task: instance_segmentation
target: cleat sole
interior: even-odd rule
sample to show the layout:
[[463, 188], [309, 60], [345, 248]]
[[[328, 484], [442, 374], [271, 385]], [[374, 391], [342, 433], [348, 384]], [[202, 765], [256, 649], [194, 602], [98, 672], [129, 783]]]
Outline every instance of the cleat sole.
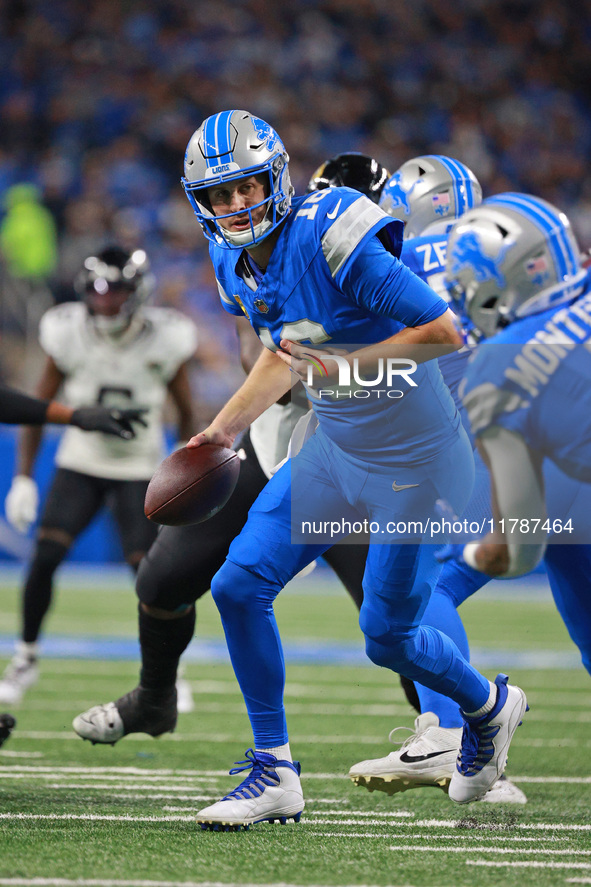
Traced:
[[416, 788], [437, 787], [447, 792], [451, 780], [451, 776], [438, 778], [429, 782], [420, 782], [396, 776], [384, 777], [358, 775], [350, 777], [354, 784], [364, 788], [370, 792], [376, 791], [381, 791], [389, 795], [392, 795]]
[[284, 815], [273, 817], [267, 817], [248, 823], [244, 822], [238, 823], [216, 822], [197, 821], [198, 826], [203, 830], [231, 832], [248, 831], [251, 824], [267, 822], [272, 824], [277, 822], [283, 825], [287, 824], [288, 820], [293, 819], [294, 823], [299, 823], [301, 818], [301, 811], [291, 815]]

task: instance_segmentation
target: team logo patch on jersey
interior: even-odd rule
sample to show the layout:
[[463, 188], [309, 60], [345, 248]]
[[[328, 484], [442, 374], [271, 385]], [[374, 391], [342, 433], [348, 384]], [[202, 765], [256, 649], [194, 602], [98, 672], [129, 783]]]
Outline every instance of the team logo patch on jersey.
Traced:
[[254, 307], [258, 312], [263, 314], [267, 314], [270, 308], [262, 298], [256, 298], [253, 303]]
[[273, 150], [275, 144], [279, 141], [277, 133], [264, 121], [259, 118], [253, 117], [253, 123], [255, 127], [256, 134], [260, 141], [264, 143], [269, 151]]
[[504, 259], [506, 252], [515, 244], [509, 243], [502, 246], [497, 256], [493, 257], [484, 253], [483, 247], [477, 234], [472, 231], [467, 231], [457, 239], [452, 251], [452, 260], [451, 273], [455, 275], [466, 267], [472, 267], [476, 281], [481, 282], [492, 279], [502, 288], [505, 284], [505, 279], [499, 267]]
[[538, 285], [542, 285], [549, 279], [549, 270], [547, 261], [545, 256], [542, 255], [535, 258], [527, 260], [525, 263], [525, 269], [533, 284]]
[[443, 192], [432, 196], [432, 203], [435, 213], [443, 218], [448, 215], [450, 211], [450, 198], [448, 192]]

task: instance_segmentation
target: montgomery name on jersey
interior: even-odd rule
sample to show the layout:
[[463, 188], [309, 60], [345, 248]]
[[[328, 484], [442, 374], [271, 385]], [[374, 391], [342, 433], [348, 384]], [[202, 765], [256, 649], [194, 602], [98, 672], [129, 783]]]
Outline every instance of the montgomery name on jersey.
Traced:
[[132, 480], [149, 479], [165, 454], [161, 413], [167, 394], [167, 386], [181, 365], [191, 357], [197, 347], [197, 331], [193, 321], [174, 309], [150, 306], [141, 309], [128, 330], [120, 337], [102, 335], [91, 320], [85, 303], [71, 302], [51, 308], [43, 317], [40, 324], [40, 344], [65, 377], [63, 389], [64, 398], [69, 405], [78, 406], [95, 402], [111, 407], [135, 407], [148, 409], [145, 418], [148, 427], [139, 427], [133, 441], [123, 441], [98, 433], [85, 433], [74, 427], [67, 429], [60, 444], [56, 460], [58, 466], [98, 477]]

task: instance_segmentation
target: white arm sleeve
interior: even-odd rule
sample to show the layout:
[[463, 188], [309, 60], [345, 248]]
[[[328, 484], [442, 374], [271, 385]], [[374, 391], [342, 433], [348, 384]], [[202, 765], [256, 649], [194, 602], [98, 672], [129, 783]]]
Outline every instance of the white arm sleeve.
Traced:
[[[499, 426], [491, 426], [478, 438], [488, 457], [499, 510], [499, 516], [505, 520], [505, 538], [509, 553], [509, 569], [500, 578], [512, 578], [529, 572], [537, 566], [544, 554], [547, 540], [547, 532], [541, 529], [546, 517], [544, 494], [526, 443], [520, 436]], [[527, 527], [531, 528], [528, 533], [520, 531]]]

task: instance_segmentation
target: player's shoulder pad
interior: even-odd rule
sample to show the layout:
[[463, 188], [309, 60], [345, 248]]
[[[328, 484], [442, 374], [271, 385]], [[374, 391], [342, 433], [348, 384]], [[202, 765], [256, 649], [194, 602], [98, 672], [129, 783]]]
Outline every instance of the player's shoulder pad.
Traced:
[[87, 309], [83, 302], [68, 302], [54, 306], [44, 313], [39, 323], [39, 341], [44, 351], [56, 360], [68, 353], [72, 347], [76, 331], [82, 327], [87, 317]]
[[403, 227], [402, 223], [393, 219], [376, 204], [358, 191], [345, 187], [336, 187], [313, 192], [294, 202], [295, 217], [305, 216], [312, 224], [308, 234], [316, 243], [319, 239], [332, 276], [336, 277], [365, 238], [381, 231], [384, 231], [384, 244], [388, 250], [398, 257], [400, 253]]
[[147, 306], [143, 309], [146, 318], [151, 325], [156, 335], [158, 347], [171, 357], [185, 360], [192, 356], [197, 347], [198, 335], [197, 326], [190, 317], [174, 308], [159, 306]]

